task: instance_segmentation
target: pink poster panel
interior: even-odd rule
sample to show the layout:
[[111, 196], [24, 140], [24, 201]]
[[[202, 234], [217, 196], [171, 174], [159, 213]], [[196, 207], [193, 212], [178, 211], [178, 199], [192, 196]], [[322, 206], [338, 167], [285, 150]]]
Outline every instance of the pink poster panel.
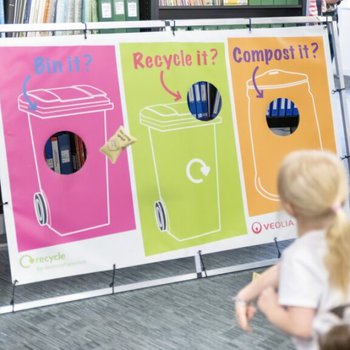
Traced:
[[[127, 154], [123, 151], [114, 165], [100, 150], [123, 123], [123, 119], [114, 46], [61, 46], [41, 47], [0, 47], [0, 98], [2, 119], [8, 165], [8, 172], [18, 252], [113, 234], [118, 234], [135, 229], [135, 222]], [[45, 151], [55, 153], [55, 139], [50, 136], [58, 134], [59, 156], [61, 173], [52, 170], [46, 160]], [[69, 154], [74, 149], [74, 153], [85, 152], [85, 162], [79, 170], [69, 174], [64, 173], [65, 168], [78, 154]], [[86, 149], [82, 144], [73, 146], [81, 138]]]

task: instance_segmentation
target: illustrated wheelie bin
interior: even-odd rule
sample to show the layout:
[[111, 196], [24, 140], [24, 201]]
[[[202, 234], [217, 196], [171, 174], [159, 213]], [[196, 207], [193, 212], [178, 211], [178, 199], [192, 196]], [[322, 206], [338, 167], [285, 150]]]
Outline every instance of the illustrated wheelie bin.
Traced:
[[155, 223], [160, 231], [164, 231], [177, 241], [184, 241], [212, 234], [221, 230], [219, 182], [219, 174], [216, 139], [217, 127], [222, 121], [220, 116], [210, 121], [199, 121], [190, 112], [186, 102], [180, 103], [161, 104], [144, 107], [140, 112], [140, 123], [148, 128], [150, 151], [152, 155], [155, 179], [158, 191], [158, 197], [154, 204]]
[[[38, 185], [38, 191], [33, 193], [34, 211], [39, 225], [48, 227], [57, 234], [61, 236], [71, 235], [109, 225], [110, 221], [109, 212], [108, 164], [107, 159], [98, 149], [107, 141], [106, 113], [115, 107], [105, 92], [93, 86], [87, 85], [73, 85], [70, 86], [31, 90], [21, 94], [18, 98], [18, 108], [26, 114], [28, 122]], [[80, 170], [68, 175], [57, 173], [47, 166], [44, 151], [45, 146], [49, 138], [60, 131], [70, 132], [77, 135], [83, 140], [86, 150], [86, 161]]]
[[[276, 180], [277, 172], [281, 162], [285, 155], [290, 152], [301, 148], [308, 149], [323, 149], [319, 124], [317, 116], [314, 98], [309, 84], [308, 75], [301, 73], [274, 69], [265, 72], [253, 79], [249, 79], [246, 84], [246, 88], [248, 100], [248, 114], [250, 142], [252, 146], [254, 170], [255, 187], [258, 193], [265, 198], [275, 201], [280, 200], [277, 193]], [[299, 113], [299, 121], [296, 131], [287, 136], [283, 136], [277, 135], [270, 130], [267, 123], [266, 115], [266, 111], [270, 103], [278, 98], [284, 98], [293, 102], [298, 109]], [[257, 96], [257, 89], [261, 92], [260, 96]]]

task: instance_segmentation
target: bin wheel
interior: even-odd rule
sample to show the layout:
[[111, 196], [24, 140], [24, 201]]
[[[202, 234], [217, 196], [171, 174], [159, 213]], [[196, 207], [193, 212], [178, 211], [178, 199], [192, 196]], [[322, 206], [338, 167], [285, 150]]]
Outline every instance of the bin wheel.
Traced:
[[47, 224], [47, 208], [46, 204], [45, 199], [42, 193], [39, 192], [34, 194], [34, 206], [37, 220], [39, 224], [39, 225], [43, 226], [43, 225]]
[[168, 228], [167, 227], [166, 215], [164, 207], [161, 201], [157, 201], [156, 203], [155, 201], [155, 214], [158, 226], [160, 230], [160, 231], [164, 231]]

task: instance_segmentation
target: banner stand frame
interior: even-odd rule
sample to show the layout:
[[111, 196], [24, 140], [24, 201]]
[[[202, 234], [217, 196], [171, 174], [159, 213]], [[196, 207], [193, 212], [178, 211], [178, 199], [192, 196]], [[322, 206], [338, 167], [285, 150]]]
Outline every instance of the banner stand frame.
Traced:
[[[108, 288], [97, 289], [79, 293], [63, 295], [55, 297], [48, 298], [19, 303], [15, 303], [15, 293], [17, 280], [14, 281], [12, 292], [12, 298], [9, 306], [0, 306], [0, 315], [37, 308], [54, 305], [97, 297], [111, 295], [153, 287], [188, 281], [198, 279], [204, 277], [201, 275], [205, 272], [205, 277], [211, 277], [230, 273], [250, 270], [260, 268], [268, 267], [276, 263], [279, 259], [268, 259], [255, 262], [208, 270], [203, 270], [203, 266], [200, 257], [199, 251], [194, 257], [195, 260], [196, 272], [157, 279], [116, 286], [114, 284], [114, 276], [113, 281]], [[199, 261], [201, 272], [197, 273], [198, 261]], [[113, 268], [113, 272], [115, 273], [116, 268]]]
[[109, 286], [112, 288], [112, 294], [114, 294], [115, 286], [115, 278], [116, 270], [116, 266], [117, 265], [113, 264], [112, 277], [112, 281]]
[[[252, 18], [230, 19], [178, 20], [170, 20], [118, 22], [60, 23], [30, 24], [0, 24], [0, 33], [32, 32], [80, 31], [85, 38], [95, 30], [108, 29], [141, 29], [166, 31], [176, 35], [176, 28], [180, 27], [203, 26], [216, 26], [221, 25], [240, 26], [245, 25], [250, 31], [254, 30], [251, 25], [272, 24], [323, 25], [328, 26], [329, 21], [328, 17], [315, 17], [298, 16], [294, 17]], [[115, 286], [116, 265], [113, 265], [112, 274], [112, 281], [107, 288], [93, 290], [19, 303], [15, 303], [17, 278], [12, 285], [12, 298], [10, 304], [6, 306], [0, 306], [0, 314], [4, 314], [36, 308], [92, 298], [100, 296], [112, 295], [136, 290], [193, 280], [204, 277], [209, 277], [271, 266], [279, 260], [280, 252], [276, 237], [274, 241], [278, 254], [278, 258], [264, 260], [208, 270], [205, 269], [200, 249], [194, 257], [195, 265], [195, 272], [191, 273], [151, 280]], [[333, 92], [338, 92], [341, 111], [345, 145], [347, 154], [343, 157], [347, 162], [348, 168], [350, 173], [350, 156], [348, 135], [350, 135], [350, 123], [345, 98], [345, 81], [341, 64], [339, 42], [337, 31], [337, 23], [332, 20], [331, 25], [332, 36], [336, 74], [339, 79], [339, 87]], [[124, 35], [116, 33], [112, 35]]]

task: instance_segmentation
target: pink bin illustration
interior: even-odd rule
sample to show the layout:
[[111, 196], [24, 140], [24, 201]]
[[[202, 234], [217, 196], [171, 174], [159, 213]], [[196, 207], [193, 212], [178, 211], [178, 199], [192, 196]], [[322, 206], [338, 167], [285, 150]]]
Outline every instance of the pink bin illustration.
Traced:
[[[28, 120], [29, 127], [38, 185], [38, 191], [33, 194], [34, 208], [37, 220], [40, 226], [47, 226], [58, 235], [65, 236], [79, 233], [105, 226], [110, 225], [108, 159], [98, 150], [107, 140], [107, 111], [113, 109], [114, 105], [110, 100], [105, 92], [93, 86], [87, 85], [74, 85], [71, 86], [31, 90], [21, 94], [18, 98], [18, 110], [25, 112]], [[47, 166], [44, 154], [44, 147], [50, 136], [61, 131], [71, 132], [78, 135], [84, 141], [86, 149], [86, 161], [80, 170], [68, 175], [56, 173]]]

